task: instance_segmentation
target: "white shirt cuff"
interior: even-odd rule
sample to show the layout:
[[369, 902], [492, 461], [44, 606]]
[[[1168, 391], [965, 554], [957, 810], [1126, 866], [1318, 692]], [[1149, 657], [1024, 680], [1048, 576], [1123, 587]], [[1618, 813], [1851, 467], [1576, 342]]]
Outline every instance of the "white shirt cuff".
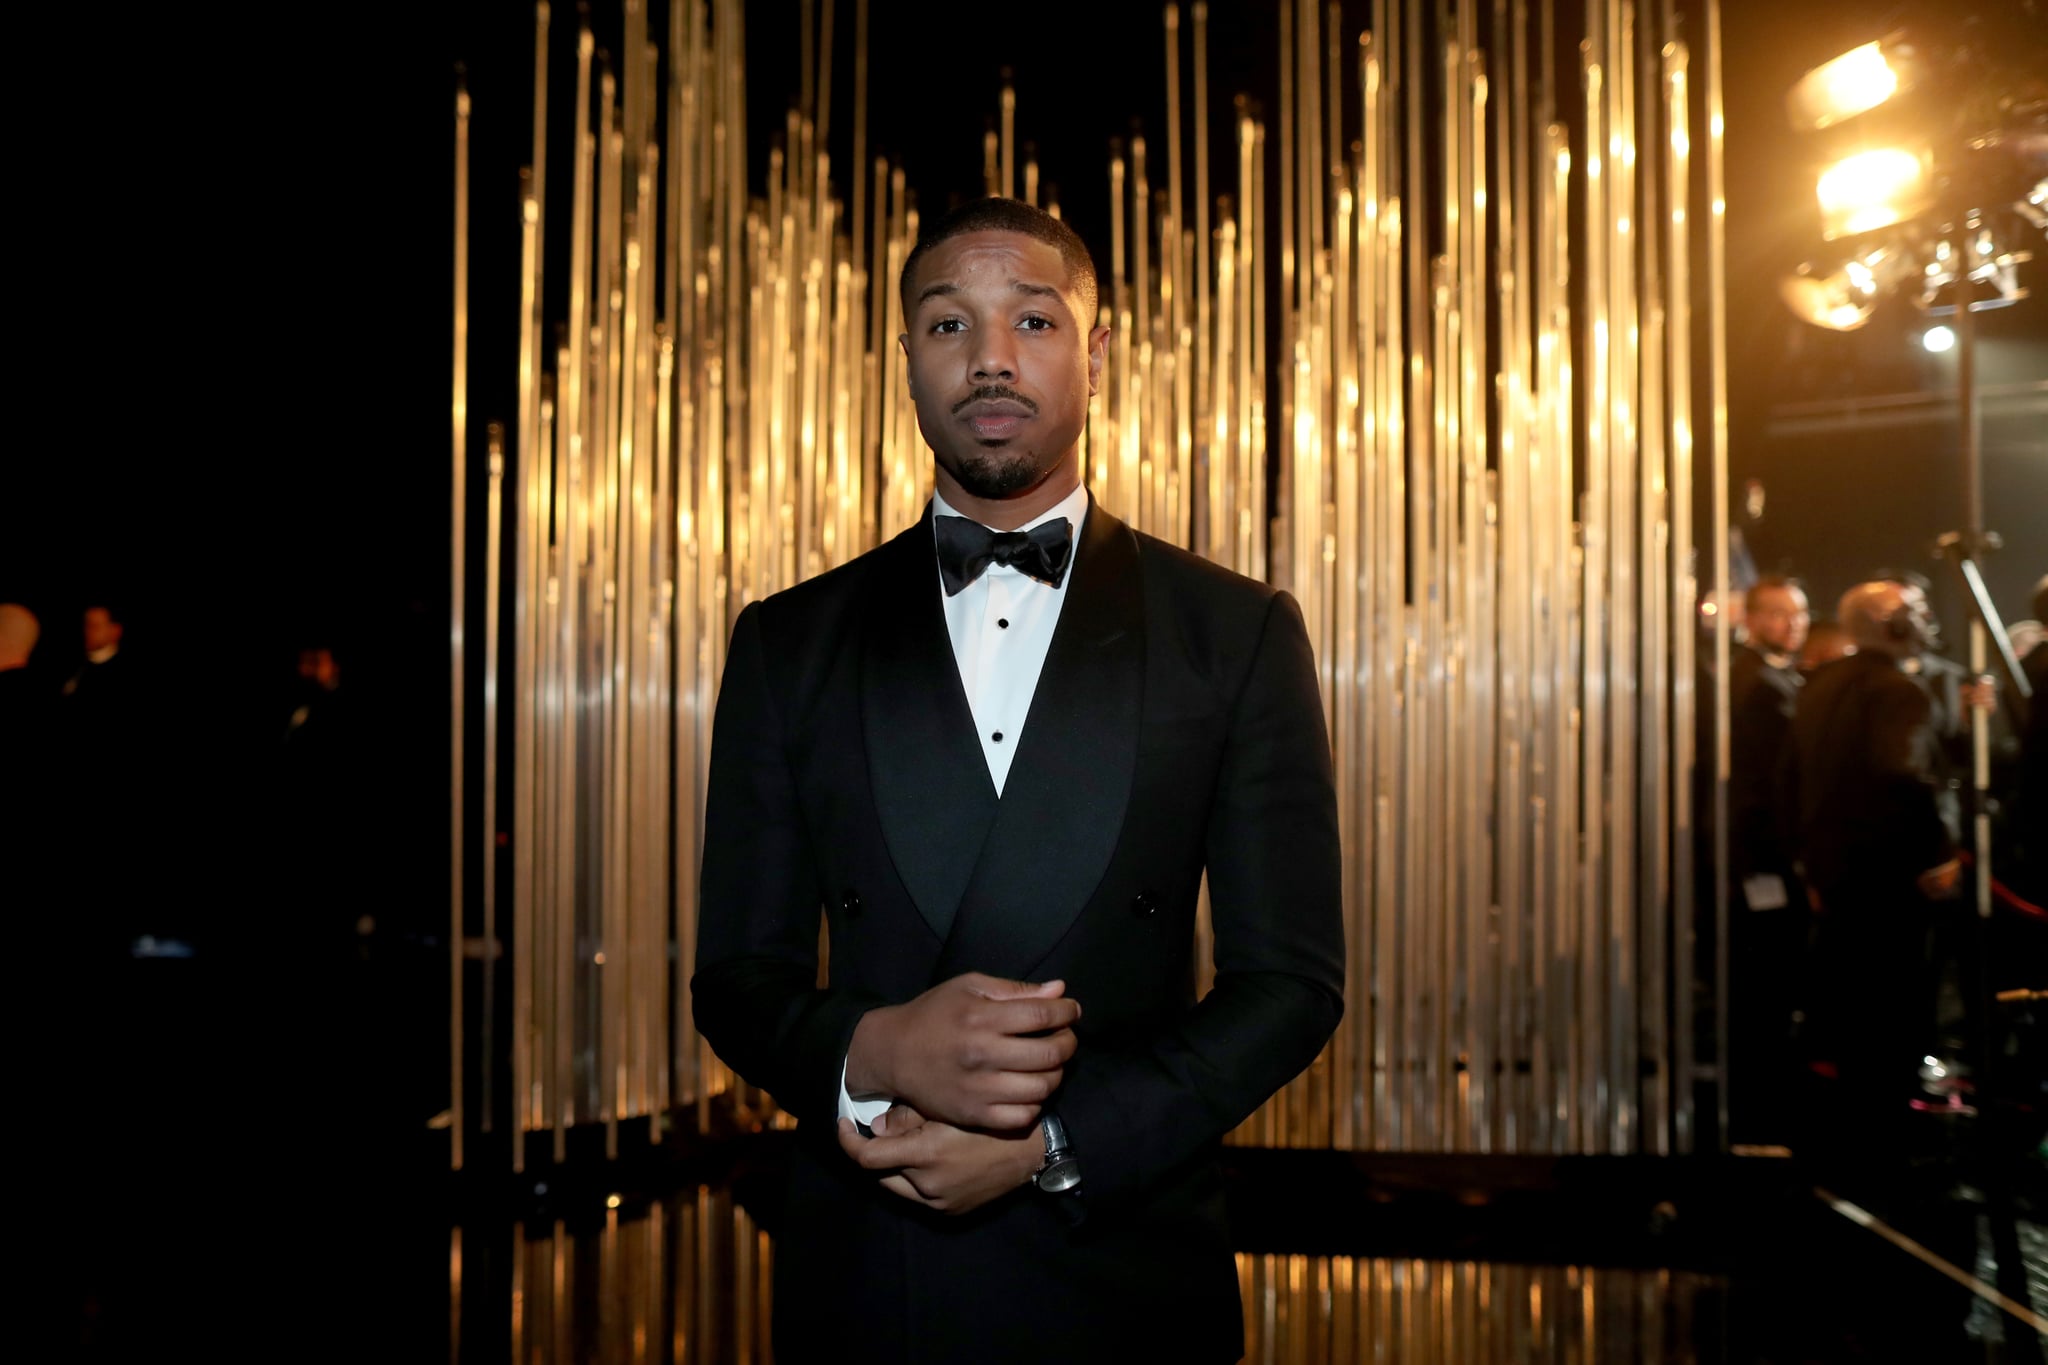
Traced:
[[839, 1096], [838, 1113], [841, 1118], [850, 1118], [865, 1126], [872, 1126], [874, 1120], [894, 1106], [895, 1100], [890, 1097], [884, 1097], [856, 1100], [849, 1093], [846, 1086], [846, 1063], [843, 1062]]

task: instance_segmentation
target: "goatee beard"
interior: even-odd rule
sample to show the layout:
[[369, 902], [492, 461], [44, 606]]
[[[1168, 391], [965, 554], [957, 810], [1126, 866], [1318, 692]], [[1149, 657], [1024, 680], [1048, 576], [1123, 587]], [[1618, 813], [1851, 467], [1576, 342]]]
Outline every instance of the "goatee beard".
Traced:
[[976, 498], [993, 501], [1007, 499], [1034, 486], [1043, 474], [1027, 456], [991, 452], [986, 455], [970, 455], [960, 460], [948, 470], [964, 490]]

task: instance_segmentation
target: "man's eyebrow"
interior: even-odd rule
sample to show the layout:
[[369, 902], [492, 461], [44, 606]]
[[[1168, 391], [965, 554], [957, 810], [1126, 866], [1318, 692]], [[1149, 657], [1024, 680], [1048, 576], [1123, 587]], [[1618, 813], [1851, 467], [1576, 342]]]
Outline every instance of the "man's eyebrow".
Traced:
[[[1057, 299], [1063, 297], [1062, 291], [1052, 286], [1019, 280], [1012, 282], [1012, 289], [1016, 292], [1034, 296], [1043, 296]], [[960, 285], [942, 281], [927, 286], [920, 293], [916, 301], [916, 307], [935, 297], [951, 296], [960, 293]]]

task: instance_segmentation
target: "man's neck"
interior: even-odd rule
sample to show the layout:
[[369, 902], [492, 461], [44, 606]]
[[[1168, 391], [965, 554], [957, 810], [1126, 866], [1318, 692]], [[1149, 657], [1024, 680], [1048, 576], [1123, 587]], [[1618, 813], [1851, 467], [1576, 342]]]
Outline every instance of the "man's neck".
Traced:
[[1009, 498], [986, 499], [970, 494], [942, 467], [935, 467], [935, 488], [945, 502], [962, 515], [996, 531], [1012, 531], [1036, 519], [1069, 497], [1080, 485], [1078, 459], [1070, 455], [1053, 468], [1040, 483]]

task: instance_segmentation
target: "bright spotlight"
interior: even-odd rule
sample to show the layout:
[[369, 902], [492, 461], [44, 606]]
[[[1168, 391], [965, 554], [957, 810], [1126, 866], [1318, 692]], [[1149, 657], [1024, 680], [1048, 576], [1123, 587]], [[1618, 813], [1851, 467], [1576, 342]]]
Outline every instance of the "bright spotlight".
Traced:
[[1808, 72], [1790, 92], [1787, 103], [1790, 119], [1802, 132], [1823, 129], [1865, 112], [1889, 100], [1905, 86], [1900, 69], [1888, 57], [1883, 44], [1873, 41], [1850, 51]]
[[1952, 329], [1944, 325], [1938, 325], [1928, 329], [1922, 336], [1922, 344], [1929, 353], [1941, 353], [1949, 351], [1955, 346], [1956, 338]]
[[1931, 179], [1924, 154], [1894, 146], [1858, 153], [1838, 161], [1821, 174], [1816, 187], [1825, 238], [1832, 240], [1894, 225], [1920, 212], [1929, 203]]

